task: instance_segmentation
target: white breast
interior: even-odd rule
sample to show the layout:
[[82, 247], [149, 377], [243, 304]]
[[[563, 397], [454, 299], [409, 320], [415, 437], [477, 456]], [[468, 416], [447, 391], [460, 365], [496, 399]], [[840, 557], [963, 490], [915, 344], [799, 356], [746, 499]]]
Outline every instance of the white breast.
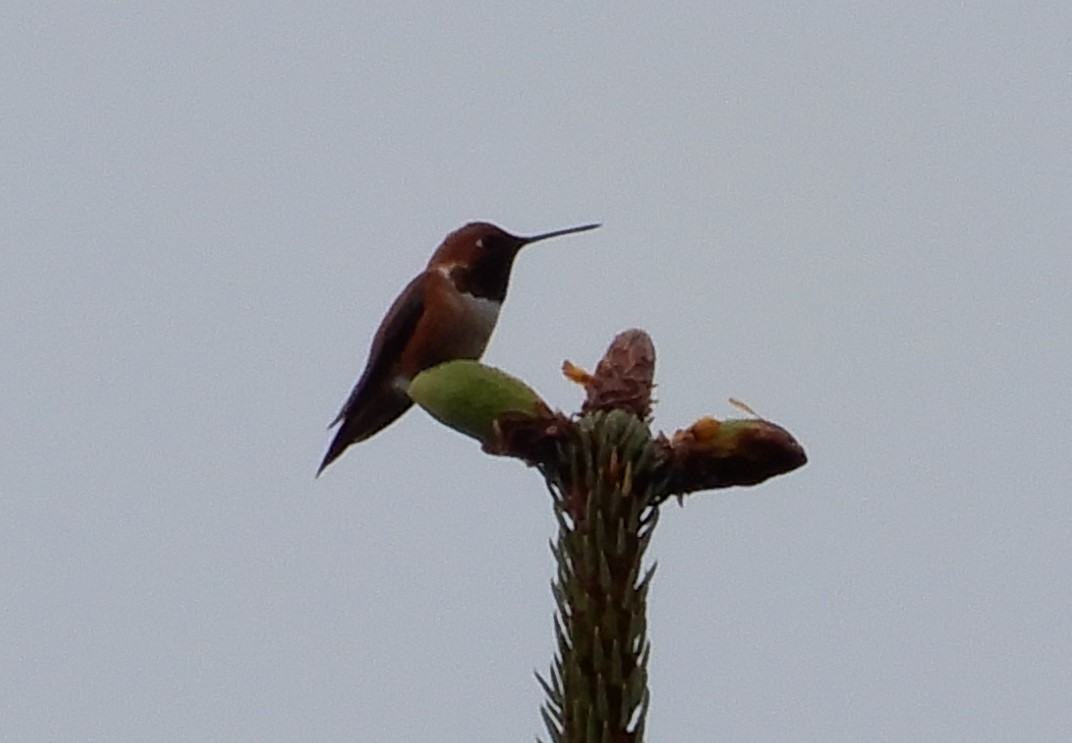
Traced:
[[501, 303], [489, 299], [476, 297], [468, 294], [462, 294], [463, 299], [466, 305], [466, 312], [485, 335], [490, 336], [497, 322], [501, 307]]
[[[483, 353], [495, 328], [501, 307], [501, 303], [487, 298], [482, 298], [463, 292], [452, 292], [449, 296], [454, 306], [453, 316], [456, 320], [451, 326], [443, 328], [441, 332], [453, 339], [451, 346], [459, 358], [479, 358]], [[443, 266], [438, 269], [446, 278], [450, 279], [451, 266]]]

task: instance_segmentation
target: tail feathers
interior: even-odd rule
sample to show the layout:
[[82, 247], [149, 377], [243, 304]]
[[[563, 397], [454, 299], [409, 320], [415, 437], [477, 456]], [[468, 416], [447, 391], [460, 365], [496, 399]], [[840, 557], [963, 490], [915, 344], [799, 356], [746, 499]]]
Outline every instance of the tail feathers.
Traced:
[[337, 431], [316, 473], [317, 477], [351, 445], [368, 439], [398, 419], [413, 403], [408, 397], [401, 393], [380, 396], [364, 405], [348, 405], [332, 425], [341, 421], [341, 425]]

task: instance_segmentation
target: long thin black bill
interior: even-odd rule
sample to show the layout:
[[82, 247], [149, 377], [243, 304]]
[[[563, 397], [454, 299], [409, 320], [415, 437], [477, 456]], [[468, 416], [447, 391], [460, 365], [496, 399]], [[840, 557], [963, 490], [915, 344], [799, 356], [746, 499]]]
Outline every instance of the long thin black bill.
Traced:
[[528, 244], [568, 234], [571, 234], [595, 229], [601, 226], [598, 222], [586, 225], [562, 229], [542, 234], [531, 237], [523, 238], [524, 244]]

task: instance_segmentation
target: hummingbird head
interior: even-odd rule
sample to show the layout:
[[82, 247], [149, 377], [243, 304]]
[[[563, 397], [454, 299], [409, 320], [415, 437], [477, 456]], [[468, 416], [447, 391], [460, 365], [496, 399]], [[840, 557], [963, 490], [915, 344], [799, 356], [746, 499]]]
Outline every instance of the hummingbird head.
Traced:
[[449, 234], [435, 252], [429, 262], [428, 268], [442, 271], [448, 274], [460, 291], [479, 297], [500, 301], [504, 300], [513, 263], [520, 250], [527, 245], [557, 236], [595, 229], [600, 224], [591, 224], [563, 229], [528, 237], [515, 236], [490, 223], [484, 222], [471, 222]]

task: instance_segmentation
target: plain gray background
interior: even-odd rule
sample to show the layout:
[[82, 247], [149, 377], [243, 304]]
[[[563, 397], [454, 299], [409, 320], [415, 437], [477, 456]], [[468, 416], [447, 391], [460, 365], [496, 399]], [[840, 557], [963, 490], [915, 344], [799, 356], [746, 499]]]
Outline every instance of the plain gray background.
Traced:
[[542, 733], [535, 670], [545, 670], [553, 653], [549, 499], [534, 471], [494, 458], [417, 410], [313, 479], [330, 434], [325, 430], [363, 366], [369, 341], [387, 306], [450, 229], [483, 218], [522, 234], [602, 220], [602, 230], [542, 244], [522, 254], [487, 361], [524, 377], [555, 405], [574, 411], [581, 396], [557, 371], [564, 357], [590, 367], [617, 331], [637, 325], [651, 332], [659, 352], [657, 427], [672, 431], [701, 415], [738, 416], [725, 399], [736, 395], [798, 435], [812, 459], [805, 469], [755, 488], [701, 494], [665, 511], [650, 552], [659, 565], [651, 601], [652, 741], [1056, 741], [1072, 737], [1072, 531], [1069, 362], [1072, 270], [1072, 11], [1068, 3], [936, 2], [897, 4], [397, 3], [9, 3], [0, 14], [0, 402], [0, 739], [7, 741], [522, 741]]

